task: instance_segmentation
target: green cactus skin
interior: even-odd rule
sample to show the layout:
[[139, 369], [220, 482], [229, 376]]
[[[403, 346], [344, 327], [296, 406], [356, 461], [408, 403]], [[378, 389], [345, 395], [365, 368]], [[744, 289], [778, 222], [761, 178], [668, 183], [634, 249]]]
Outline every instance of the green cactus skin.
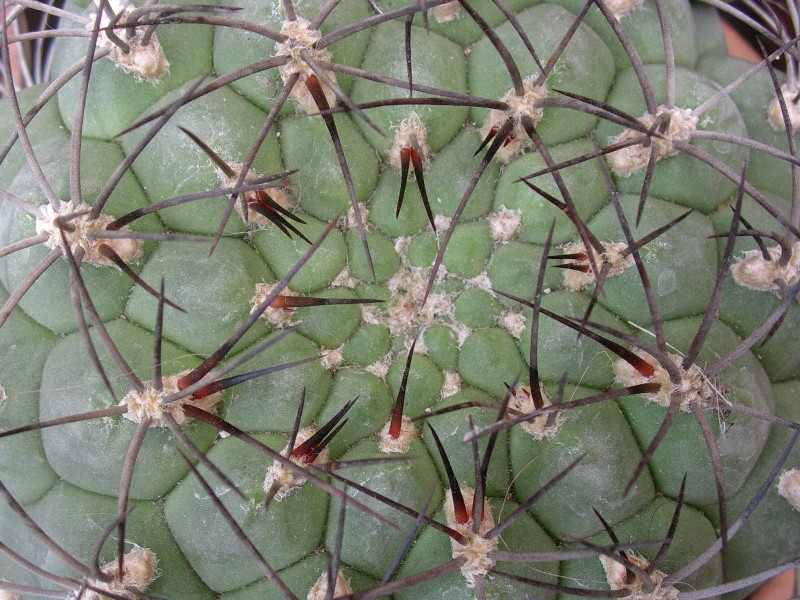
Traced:
[[[170, 69], [158, 82], [142, 81], [105, 58], [95, 61], [84, 103], [80, 71], [46, 102], [0, 165], [0, 598], [73, 597], [86, 585], [85, 597], [249, 600], [278, 598], [515, 599], [544, 595], [672, 600], [682, 592], [740, 599], [770, 569], [798, 560], [800, 515], [778, 491], [776, 472], [798, 467], [800, 339], [796, 256], [771, 292], [743, 287], [723, 266], [778, 242], [797, 252], [798, 200], [790, 160], [712, 137], [737, 136], [794, 154], [785, 132], [772, 129], [764, 116], [775, 89], [766, 68], [718, 99], [714, 94], [752, 66], [728, 56], [716, 11], [684, 0], [648, 0], [619, 19], [621, 38], [598, 7], [575, 1], [431, 2], [427, 17], [411, 0], [238, 2], [236, 13], [189, 6], [156, 29]], [[76, 197], [89, 205], [108, 196], [102, 212], [112, 218], [143, 212], [121, 230], [149, 236], [129, 263], [141, 286], [119, 267], [83, 263], [84, 295], [64, 250], [18, 302], [11, 295], [52, 251], [40, 240], [14, 252], [2, 250], [38, 234], [35, 208]], [[185, 102], [199, 76], [208, 81], [287, 51], [278, 33], [335, 5], [320, 27], [321, 37], [360, 24], [325, 49], [306, 47], [315, 60], [352, 68], [346, 74], [321, 67], [371, 122], [348, 110], [325, 111], [305, 72], [299, 77], [312, 115], [294, 97], [282, 103], [283, 80], [274, 65]], [[163, 376], [183, 375], [226, 346], [225, 365], [259, 347], [225, 377], [238, 378], [204, 420], [191, 408], [186, 424], [140, 426], [120, 409], [136, 381], [151, 383], [156, 346]], [[610, 172], [617, 154], [593, 156], [623, 132], [620, 112], [637, 119], [660, 104], [693, 110], [712, 97], [690, 146], [707, 161], [684, 149], [634, 173]], [[225, 193], [150, 211], [148, 205], [233, 185], [270, 110], [276, 119], [251, 161], [252, 177], [279, 175], [267, 192], [286, 209], [278, 225], [232, 210], [226, 223]], [[524, 109], [544, 107], [532, 142], [518, 113], [510, 136], [477, 153], [499, 101], [513, 103], [515, 84], [530, 84], [572, 26], [576, 29], [546, 80], [547, 96]], [[125, 586], [108, 575], [118, 559], [120, 523], [124, 523], [124, 552], [147, 548], [159, 561], [149, 581]], [[627, 235], [643, 244], [607, 267], [611, 271], [598, 293], [585, 245], [591, 238], [628, 249]], [[707, 405], [666, 391], [667, 404], [657, 404], [642, 372], [670, 381], [665, 362], [682, 384], [709, 396]], [[54, 43], [53, 74], [63, 73], [87, 55], [86, 36], [65, 36]], [[45, 89], [37, 85], [3, 102], [0, 141], [16, 131], [10, 108], [18, 101], [24, 115]], [[228, 348], [226, 343], [279, 281], [296, 270], [281, 296]], [[540, 383], [546, 412], [489, 436], [475, 434], [536, 409]], [[744, 166], [748, 183], [736, 232], [754, 228], [761, 236], [729, 236]], [[152, 124], [126, 129], [178, 101], [182, 106], [148, 138]], [[79, 181], [71, 171], [71, 133], [82, 113]], [[342, 426], [313, 453], [300, 444], [326, 424]], [[273, 459], [291, 454], [317, 481], [298, 479]], [[107, 196], [103, 187], [129, 155], [137, 156]], [[39, 429], [36, 424], [96, 411], [99, 416]], [[642, 133], [656, 153], [677, 115], [654, 135]], [[486, 497], [478, 525], [471, 499], [477, 486]], [[97, 8], [67, 4], [81, 24]], [[667, 355], [696, 357], [683, 374]], [[739, 352], [748, 336], [762, 338], [780, 314], [780, 328]], [[460, 518], [455, 486], [466, 494], [466, 513]], [[553, 174], [531, 174], [579, 157]], [[661, 41], [666, 22], [675, 54]]]

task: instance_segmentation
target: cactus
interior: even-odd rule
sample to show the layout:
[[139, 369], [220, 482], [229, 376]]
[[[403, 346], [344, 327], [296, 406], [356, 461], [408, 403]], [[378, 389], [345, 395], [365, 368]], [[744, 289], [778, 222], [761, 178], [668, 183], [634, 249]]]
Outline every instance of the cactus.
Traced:
[[[800, 549], [800, 409], [800, 191], [797, 184], [796, 41], [776, 12], [758, 7], [753, 15], [719, 4], [766, 39], [772, 55], [754, 65], [728, 56], [717, 10], [685, 1], [531, 0], [308, 0], [171, 5], [104, 0], [87, 6], [9, 3], [0, 46], [7, 76], [11, 51], [27, 39], [52, 39], [48, 73], [38, 66], [28, 89], [5, 77], [0, 157], [0, 598], [244, 599], [617, 597], [645, 600], [742, 596], [755, 585], [797, 562]], [[59, 20], [58, 27], [24, 35], [16, 26], [28, 5]], [[785, 74], [771, 63], [783, 55]]]

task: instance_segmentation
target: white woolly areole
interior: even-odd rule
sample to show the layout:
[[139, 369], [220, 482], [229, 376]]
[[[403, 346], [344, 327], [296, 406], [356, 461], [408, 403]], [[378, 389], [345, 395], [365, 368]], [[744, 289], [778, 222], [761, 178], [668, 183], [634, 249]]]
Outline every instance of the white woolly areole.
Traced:
[[[111, 581], [92, 581], [93, 587], [130, 599], [137, 597], [133, 592], [144, 592], [158, 575], [158, 560], [154, 552], [148, 549], [137, 546], [125, 554], [124, 565], [124, 571], [121, 578], [118, 578], [118, 561], [114, 560], [101, 567], [103, 573], [111, 577]], [[84, 600], [102, 600], [108, 597], [104, 594], [88, 589], [83, 595]]]
[[[91, 219], [89, 213], [70, 219], [70, 215], [78, 213], [88, 213], [92, 208], [84, 202], [76, 206], [68, 202], [59, 201], [58, 207], [54, 208], [49, 204], [38, 207], [42, 216], [36, 219], [36, 235], [48, 235], [44, 244], [51, 249], [63, 249], [64, 245], [57, 220], [62, 219], [66, 241], [73, 254], [80, 248], [84, 253], [84, 261], [96, 265], [118, 267], [110, 260], [100, 253], [100, 247], [104, 245], [110, 248], [126, 263], [135, 261], [142, 255], [143, 241], [136, 239], [106, 238], [90, 238], [89, 233], [101, 233], [106, 231], [108, 226], [114, 221], [113, 217], [101, 214], [95, 219]], [[129, 230], [126, 226], [116, 230], [124, 232]]]
[[[800, 105], [794, 100], [800, 93], [800, 87], [796, 85], [790, 87], [786, 83], [781, 87], [781, 91], [788, 114], [790, 124], [793, 132], [800, 129]], [[776, 97], [771, 100], [767, 110], [767, 118], [772, 128], [776, 131], [786, 131], [785, 123], [783, 119], [780, 103]]]
[[[452, 490], [446, 491], [445, 504], [447, 525], [465, 537], [467, 544], [462, 544], [450, 537], [453, 559], [464, 558], [466, 562], [459, 568], [466, 579], [468, 587], [475, 587], [475, 578], [486, 575], [495, 563], [495, 560], [488, 555], [498, 548], [499, 535], [489, 540], [485, 536], [495, 525], [490, 506], [484, 501], [482, 513], [482, 520], [477, 533], [473, 532], [473, 520], [471, 516], [465, 523], [457, 523], [453, 502]], [[475, 491], [469, 487], [459, 486], [468, 512], [471, 513]]]
[[366, 371], [374, 375], [380, 379], [385, 381], [390, 367], [390, 360], [388, 356], [383, 360], [379, 361], [365, 367], [365, 371]]
[[391, 420], [387, 422], [381, 430], [379, 436], [379, 448], [381, 452], [388, 453], [407, 453], [409, 450], [414, 439], [419, 436], [419, 432], [412, 420], [408, 416], [403, 415], [401, 421], [401, 429], [397, 438], [394, 438], [390, 435], [389, 430], [391, 424]]
[[328, 370], [334, 371], [340, 368], [344, 362], [342, 347], [330, 350], [329, 350], [322, 355], [320, 362], [323, 367]]
[[461, 17], [461, 9], [460, 2], [455, 0], [433, 8], [431, 11], [436, 21], [440, 24], [450, 22]]
[[667, 371], [658, 362], [655, 358], [645, 352], [636, 350], [635, 353], [654, 367], [654, 374], [650, 377], [644, 377], [626, 361], [618, 358], [613, 365], [615, 376], [615, 381], [625, 386], [629, 386], [656, 382], [660, 386], [658, 392], [647, 394], [641, 394], [647, 399], [665, 407], [669, 406], [672, 395], [677, 394], [680, 399], [680, 409], [688, 412], [694, 404], [704, 410], [716, 407], [720, 394], [698, 365], [694, 364], [687, 370], [681, 366], [682, 359], [680, 355], [669, 353], [668, 357], [681, 373], [681, 381], [678, 385], [673, 383]]
[[800, 279], [800, 241], [795, 241], [791, 248], [791, 255], [786, 265], [779, 264], [782, 252], [780, 246], [773, 246], [767, 249], [771, 260], [765, 260], [759, 250], [748, 251], [737, 262], [731, 266], [731, 272], [735, 281], [741, 286], [758, 291], [767, 291], [781, 297], [781, 286], [779, 282], [789, 288], [793, 287]]
[[[554, 437], [558, 432], [564, 421], [564, 417], [562, 412], [541, 415], [531, 420], [519, 423], [520, 428], [537, 440]], [[533, 400], [531, 388], [527, 386], [522, 386], [512, 391], [509, 408], [524, 414], [529, 414], [537, 410]], [[541, 388], [544, 407], [552, 406], [552, 402]], [[515, 417], [517, 415], [509, 415]]]
[[461, 348], [465, 342], [468, 337], [472, 334], [473, 330], [460, 322], [456, 322], [450, 325], [456, 336], [458, 347]]
[[[152, 34], [147, 45], [143, 45], [143, 37], [146, 31], [146, 26], [134, 27], [134, 34], [128, 37], [126, 28], [115, 28], [116, 35], [130, 47], [128, 53], [111, 41], [106, 32], [101, 30], [98, 36], [96, 46], [98, 50], [110, 50], [109, 58], [113, 61], [118, 68], [140, 80], [144, 80], [155, 85], [169, 72], [170, 65], [161, 46], [156, 33]], [[109, 0], [108, 4], [115, 14], [121, 15], [117, 21], [117, 25], [125, 24], [129, 15], [136, 7], [127, 0]], [[107, 27], [112, 23], [110, 18], [105, 12], [101, 15], [100, 28]], [[96, 14], [92, 14], [86, 27], [87, 31], [93, 28]], [[95, 0], [95, 4], [99, 7], [99, 0]]]
[[[650, 144], [646, 146], [641, 143], [626, 147], [609, 154], [607, 159], [610, 169], [617, 175], [628, 176], [647, 167], [653, 147], [656, 152], [656, 160], [660, 160], [669, 156], [675, 155], [678, 151], [674, 149], [674, 142], [690, 142], [692, 133], [696, 130], [698, 117], [693, 115], [692, 110], [676, 108], [668, 109], [663, 105], [658, 107], [656, 116], [646, 113], [638, 120], [645, 128], [650, 129], [657, 119], [663, 120], [669, 118], [669, 123], [663, 131], [659, 127], [656, 133], [650, 136]], [[611, 144], [623, 142], [644, 136], [642, 132], [629, 128], [609, 140]]]
[[523, 95], [518, 96], [512, 88], [500, 99], [509, 106], [505, 111], [494, 109], [490, 110], [480, 129], [480, 134], [485, 138], [493, 131], [498, 132], [509, 118], [513, 121], [514, 127], [506, 141], [497, 152], [496, 159], [503, 164], [511, 161], [524, 151], [531, 143], [530, 139], [522, 125], [522, 117], [530, 117], [535, 125], [543, 116], [543, 109], [537, 107], [537, 101], [547, 97], [547, 91], [545, 86], [535, 84], [537, 76], [527, 77], [523, 82]]
[[[607, 556], [599, 556], [600, 560], [606, 575], [607, 582], [611, 590], [624, 590], [630, 593], [624, 596], [624, 600], [677, 600], [679, 596], [678, 590], [670, 585], [661, 587], [668, 574], [656, 569], [649, 573], [649, 578], [653, 588], [649, 592], [645, 591], [644, 582], [634, 574], [628, 582], [628, 571], [622, 563]], [[638, 568], [644, 570], [649, 567], [649, 562], [634, 552], [628, 550], [624, 552], [625, 558]]]
[[[389, 152], [389, 161], [392, 166], [399, 170], [401, 169], [401, 150], [410, 148], [416, 150], [422, 162], [423, 167], [427, 167], [430, 162], [430, 150], [427, 140], [427, 129], [417, 113], [412, 111], [407, 118], [402, 121], [395, 131], [395, 136], [393, 144]], [[413, 176], [413, 169], [409, 169], [409, 176]]]
[[[328, 572], [323, 572], [319, 577], [308, 593], [306, 600], [325, 600], [327, 596], [328, 586]], [[337, 598], [341, 596], [352, 594], [352, 589], [350, 583], [340, 570], [338, 570], [335, 580], [333, 597]]]
[[618, 20], [627, 15], [635, 9], [641, 7], [645, 0], [605, 0], [605, 4]]
[[451, 218], [444, 215], [438, 214], [434, 214], [434, 223], [436, 227], [437, 231], [445, 231], [449, 229], [451, 222]]
[[474, 286], [488, 291], [495, 295], [491, 290], [493, 284], [486, 271], [484, 271], [469, 280], [470, 283]]
[[[358, 202], [356, 205], [359, 214], [366, 230], [369, 231], [373, 229], [372, 225], [369, 221], [369, 211], [365, 202]], [[345, 219], [345, 226], [347, 227], [354, 228], [358, 226], [358, 221], [356, 217], [356, 210], [351, 204], [347, 212]]]
[[[294, 309], [273, 306], [279, 295], [266, 309], [261, 315], [260, 318], [264, 319], [272, 325], [278, 328], [283, 328], [291, 321]], [[262, 283], [256, 283], [254, 296], [251, 300], [252, 312], [266, 300], [277, 284], [277, 283]], [[283, 295], [291, 295], [288, 288], [284, 288], [281, 293]]]
[[411, 237], [407, 236], [401, 236], [395, 239], [394, 246], [395, 252], [402, 257], [406, 257], [409, 245], [411, 241]]
[[332, 283], [333, 286], [337, 286], [349, 288], [351, 289], [356, 287], [358, 284], [358, 280], [352, 274], [346, 265], [341, 271], [334, 279]]
[[627, 244], [620, 242], [601, 242], [605, 251], [599, 255], [594, 248], [590, 247], [588, 251], [585, 245], [581, 241], [563, 246], [563, 254], [572, 254], [583, 253], [587, 258], [570, 259], [569, 264], [589, 269], [585, 272], [572, 269], [563, 269], [563, 283], [568, 290], [575, 291], [584, 290], [595, 283], [596, 277], [595, 272], [588, 257], [590, 253], [594, 257], [595, 263], [599, 269], [605, 263], [611, 264], [606, 277], [618, 276], [626, 269], [634, 264], [632, 253], [622, 256], [628, 248]]
[[[454, 294], [431, 292], [424, 306], [420, 307], [428, 284], [428, 270], [403, 265], [387, 283], [391, 298], [378, 309], [372, 306], [362, 306], [362, 314], [365, 322], [387, 326], [393, 335], [405, 335], [411, 337], [422, 328], [426, 328], [440, 322], [455, 322]], [[436, 279], [445, 277], [445, 270], [441, 267]]]
[[[273, 461], [267, 470], [263, 488], [268, 494], [274, 485], [278, 485], [278, 489], [274, 496], [274, 500], [281, 501], [306, 482], [306, 478], [296, 474], [286, 466], [277, 461]], [[307, 427], [298, 431], [295, 443], [295, 448], [307, 441], [317, 430], [312, 427]], [[289, 461], [304, 468], [307, 464], [304, 457], [290, 456], [291, 452], [287, 444], [280, 453], [284, 456], [289, 456]], [[323, 449], [316, 457], [312, 464], [319, 464], [328, 460], [328, 449]]]
[[524, 332], [526, 320], [522, 310], [518, 309], [511, 309], [504, 312], [500, 318], [499, 322], [500, 326], [511, 334], [515, 339], [521, 339], [522, 335]]
[[[316, 42], [320, 40], [322, 36], [320, 31], [316, 29], [311, 29], [311, 22], [299, 16], [294, 20], [284, 20], [280, 32], [288, 38], [285, 42], [276, 44], [276, 56], [285, 56], [289, 61], [278, 69], [283, 82], [286, 83], [294, 74], [299, 74], [299, 79], [293, 88], [291, 95], [302, 110], [310, 115], [319, 112], [319, 108], [305, 84], [308, 78], [315, 75], [313, 71], [301, 57], [304, 53], [312, 60], [316, 62], [327, 62], [331, 60], [331, 53], [326, 49], [317, 49], [313, 47]], [[336, 94], [323, 81], [318, 80], [330, 107], [336, 103]], [[326, 75], [333, 81], [336, 77], [332, 71], [325, 71]]]
[[[10, 591], [0, 590], [0, 600], [19, 600], [19, 595]], [[4, 579], [0, 579], [0, 584], [8, 581]]]
[[779, 478], [778, 487], [778, 491], [781, 496], [786, 499], [795, 510], [800, 511], [800, 469], [795, 468], [788, 471], [784, 471]]
[[3, 386], [1, 384], [0, 387], [0, 405], [1, 405], [8, 399], [7, 394]]
[[202, 398], [196, 398], [190, 395], [186, 397], [167, 404], [163, 404], [163, 399], [181, 391], [178, 381], [190, 371], [184, 372], [162, 378], [162, 390], [156, 390], [152, 381], [143, 381], [143, 391], [130, 390], [120, 402], [120, 406], [127, 406], [127, 411], [121, 416], [136, 423], [140, 423], [146, 418], [151, 419], [151, 427], [167, 427], [166, 414], [170, 414], [178, 425], [182, 425], [191, 420], [184, 414], [184, 406], [189, 405], [208, 411], [212, 410], [222, 400], [222, 392], [216, 392]]
[[488, 221], [490, 228], [492, 237], [495, 243], [504, 243], [513, 239], [521, 227], [521, 211], [509, 209], [502, 205], [499, 210], [488, 215]]
[[453, 372], [446, 371], [443, 373], [444, 377], [444, 381], [441, 392], [441, 398], [446, 398], [459, 392], [462, 388], [462, 380], [460, 374]]

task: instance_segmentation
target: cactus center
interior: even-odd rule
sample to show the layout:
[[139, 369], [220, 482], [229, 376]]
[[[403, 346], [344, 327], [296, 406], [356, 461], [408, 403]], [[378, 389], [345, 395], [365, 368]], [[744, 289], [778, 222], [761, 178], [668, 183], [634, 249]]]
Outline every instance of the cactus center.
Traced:
[[[449, 293], [431, 292], [424, 304], [425, 293], [427, 289], [429, 273], [427, 269], [412, 267], [404, 264], [386, 284], [390, 293], [390, 299], [381, 307], [362, 306], [364, 320], [368, 323], [387, 325], [393, 335], [401, 335], [407, 338], [413, 337], [417, 331], [443, 321], [455, 324], [454, 300], [455, 294]], [[396, 246], [402, 250], [408, 238], [399, 238]], [[443, 280], [446, 272], [442, 267], [437, 275], [437, 281]], [[398, 252], [402, 257], [405, 252]]]

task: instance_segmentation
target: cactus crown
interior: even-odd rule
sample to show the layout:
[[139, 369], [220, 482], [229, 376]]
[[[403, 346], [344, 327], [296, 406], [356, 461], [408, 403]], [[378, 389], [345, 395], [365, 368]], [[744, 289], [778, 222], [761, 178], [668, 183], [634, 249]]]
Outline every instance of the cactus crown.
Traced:
[[[0, 177], [0, 595], [99, 598], [434, 598], [611, 597], [654, 600], [739, 594], [797, 559], [800, 543], [797, 463], [800, 294], [800, 189], [797, 174], [797, 39], [780, 10], [754, 5], [752, 15], [726, 4], [718, 7], [758, 31], [772, 50], [752, 66], [725, 55], [717, 13], [681, 0], [639, 2], [498, 0], [275, 0], [230, 6], [102, 1], [88, 8], [5, 0], [1, 50], [5, 76]], [[53, 38], [50, 74], [39, 63], [19, 81], [12, 76], [11, 53], [22, 44]], [[26, 34], [18, 27], [27, 9], [60, 19], [58, 28]]]

